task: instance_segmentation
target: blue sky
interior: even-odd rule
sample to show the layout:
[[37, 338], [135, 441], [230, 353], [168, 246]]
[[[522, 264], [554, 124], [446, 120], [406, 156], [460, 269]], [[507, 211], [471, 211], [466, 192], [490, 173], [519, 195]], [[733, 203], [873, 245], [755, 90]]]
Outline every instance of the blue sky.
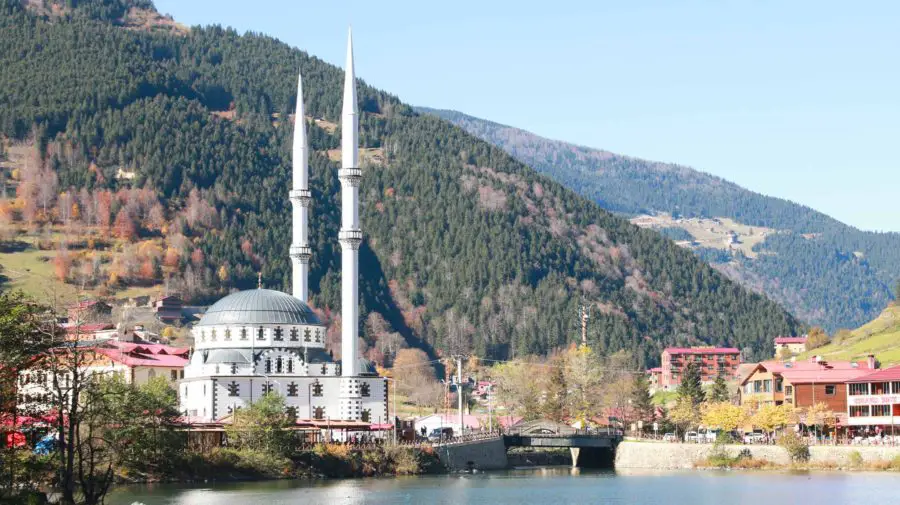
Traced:
[[335, 64], [343, 65], [347, 25], [353, 24], [357, 75], [411, 104], [453, 109], [558, 139], [648, 159], [681, 163], [725, 178], [758, 192], [796, 200], [863, 229], [900, 231], [900, 164], [895, 146], [900, 145], [900, 2], [763, 1], [553, 1], [422, 1], [156, 0], [157, 9], [186, 24], [217, 24], [269, 34]]

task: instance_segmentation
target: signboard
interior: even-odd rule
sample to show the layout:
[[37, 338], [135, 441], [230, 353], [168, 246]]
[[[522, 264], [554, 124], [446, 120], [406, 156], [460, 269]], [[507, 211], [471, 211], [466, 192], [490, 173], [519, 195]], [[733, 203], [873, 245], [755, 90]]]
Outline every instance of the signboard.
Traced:
[[900, 395], [866, 395], [862, 396], [848, 396], [848, 405], [852, 406], [869, 405], [883, 405], [900, 403]]

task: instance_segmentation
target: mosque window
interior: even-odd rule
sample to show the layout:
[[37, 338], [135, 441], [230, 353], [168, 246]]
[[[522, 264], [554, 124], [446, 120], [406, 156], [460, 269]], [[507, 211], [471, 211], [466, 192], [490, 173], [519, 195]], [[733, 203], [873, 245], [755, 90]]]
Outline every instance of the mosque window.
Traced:
[[259, 327], [257, 331], [257, 339], [260, 340], [264, 340], [264, 327]]
[[289, 418], [295, 420], [298, 416], [297, 408], [292, 406], [286, 408], [286, 413]]
[[217, 340], [217, 333], [216, 329], [212, 329], [211, 332], [210, 340], [213, 341], [213, 342]]
[[327, 373], [327, 366], [326, 364], [322, 364], [321, 369], [321, 373], [322, 375], [326, 375]]
[[361, 412], [361, 421], [366, 422], [370, 422], [371, 420], [371, 411], [370, 409], [366, 409]]
[[287, 389], [287, 396], [290, 397], [294, 397], [298, 396], [298, 385], [294, 382], [292, 382], [288, 384]]
[[224, 340], [226, 341], [230, 341], [232, 336], [232, 333], [230, 328], [226, 328], [224, 332]]
[[323, 396], [323, 386], [320, 382], [316, 381], [316, 382], [312, 384], [312, 396], [316, 397], [320, 397]]
[[274, 384], [270, 383], [271, 382], [267, 382], [262, 384], [262, 390], [263, 394], [273, 393], [274, 389]]
[[316, 329], [315, 336], [315, 342], [317, 343], [321, 342], [321, 331], [320, 329]]
[[266, 358], [264, 367], [265, 371], [266, 374], [272, 373], [272, 362], [271, 358]]
[[276, 358], [275, 363], [275, 372], [278, 373], [282, 373], [283, 369], [283, 360], [281, 356], [280, 356]]
[[229, 396], [230, 396], [234, 397], [239, 396], [239, 385], [236, 381], [232, 381], [231, 383], [226, 386], [228, 391]]
[[325, 415], [324, 411], [324, 407], [315, 407], [314, 412], [314, 419], [319, 420], [320, 420], [324, 419]]
[[360, 392], [361, 396], [366, 397], [370, 397], [371, 395], [371, 388], [370, 384], [366, 383], [363, 383], [360, 387]]
[[206, 334], [205, 331], [201, 331], [200, 340], [201, 342], [205, 342], [206, 338]]
[[293, 359], [289, 357], [286, 361], [286, 367], [287, 373], [291, 374], [292, 373], [294, 372]]
[[310, 342], [311, 340], [311, 332], [309, 328], [306, 328], [304, 332], [304, 341], [306, 342]]
[[240, 339], [243, 340], [247, 340], [248, 336], [248, 333], [247, 328], [243, 327], [240, 330]]
[[292, 327], [290, 330], [290, 340], [293, 341], [299, 341], [299, 331], [297, 327]]
[[279, 341], [283, 341], [283, 328], [279, 327], [274, 328], [274, 340]]
[[238, 370], [238, 367], [236, 363], [232, 363], [231, 365], [231, 369], [230, 371], [232, 375], [236, 375]]

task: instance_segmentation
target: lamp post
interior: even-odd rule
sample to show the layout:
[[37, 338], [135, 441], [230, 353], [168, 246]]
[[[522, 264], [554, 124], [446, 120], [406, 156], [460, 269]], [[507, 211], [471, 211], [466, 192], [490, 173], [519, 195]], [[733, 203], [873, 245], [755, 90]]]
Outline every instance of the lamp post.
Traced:
[[385, 378], [388, 382], [393, 384], [393, 393], [390, 399], [391, 399], [393, 415], [392, 416], [390, 411], [388, 417], [393, 427], [392, 432], [393, 432], [392, 439], [394, 444], [398, 443], [397, 442], [397, 428], [396, 421], [397, 417], [396, 402], [396, 391], [397, 387], [396, 380], [397, 379], [386, 377]]

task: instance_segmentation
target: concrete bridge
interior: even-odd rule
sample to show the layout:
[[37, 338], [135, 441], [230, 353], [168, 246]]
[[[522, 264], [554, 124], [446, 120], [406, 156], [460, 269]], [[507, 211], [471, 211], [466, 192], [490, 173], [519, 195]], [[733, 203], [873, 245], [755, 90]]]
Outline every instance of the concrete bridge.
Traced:
[[452, 470], [479, 469], [484, 470], [506, 468], [508, 464], [506, 452], [509, 447], [558, 448], [569, 448], [573, 466], [597, 467], [612, 467], [615, 455], [615, 448], [623, 438], [618, 432], [611, 430], [579, 430], [563, 424], [545, 420], [539, 420], [518, 425], [503, 434], [477, 434], [455, 438], [435, 446], [438, 456], [446, 466]]

